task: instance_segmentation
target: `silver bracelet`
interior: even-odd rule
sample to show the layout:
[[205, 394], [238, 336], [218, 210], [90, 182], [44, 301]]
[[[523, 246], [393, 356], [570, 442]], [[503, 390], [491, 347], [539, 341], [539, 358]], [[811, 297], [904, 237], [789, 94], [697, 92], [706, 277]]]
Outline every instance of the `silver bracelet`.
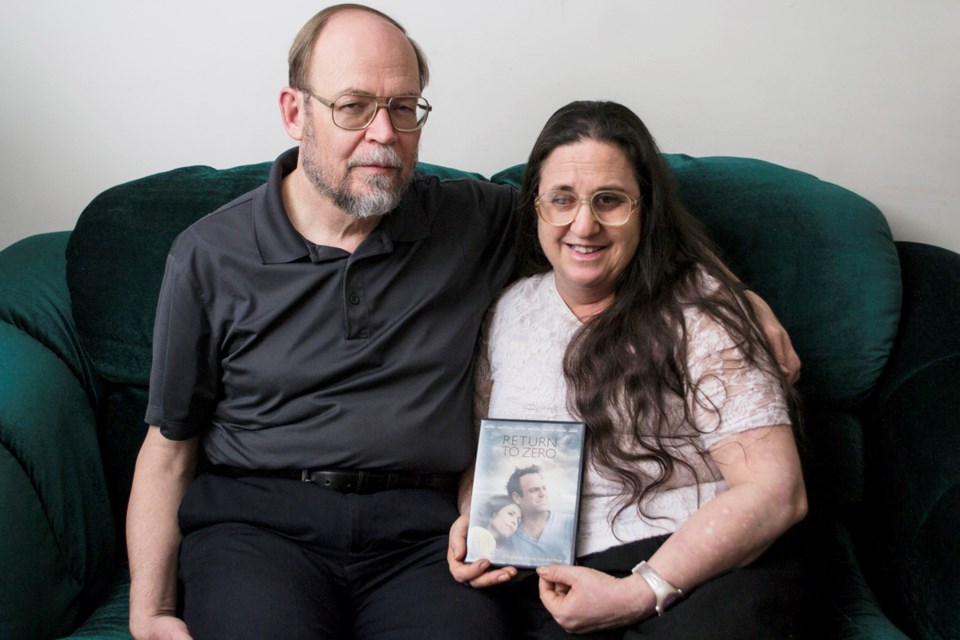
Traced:
[[675, 587], [667, 581], [645, 561], [642, 561], [632, 569], [632, 573], [638, 575], [643, 578], [653, 591], [655, 595], [656, 601], [655, 608], [658, 616], [662, 616], [666, 609], [684, 597], [684, 592], [680, 589]]

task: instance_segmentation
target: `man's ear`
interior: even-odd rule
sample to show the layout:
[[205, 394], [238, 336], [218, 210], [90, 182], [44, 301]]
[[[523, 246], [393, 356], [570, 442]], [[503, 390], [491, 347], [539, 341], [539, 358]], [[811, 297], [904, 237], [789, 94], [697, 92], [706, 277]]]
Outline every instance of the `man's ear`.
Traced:
[[511, 492], [511, 497], [514, 502], [514, 503], [518, 504], [520, 503], [521, 495], [516, 492]]
[[279, 106], [284, 127], [289, 136], [293, 139], [299, 142], [303, 137], [306, 114], [304, 106], [305, 95], [302, 91], [288, 87], [284, 87], [281, 91], [279, 98]]

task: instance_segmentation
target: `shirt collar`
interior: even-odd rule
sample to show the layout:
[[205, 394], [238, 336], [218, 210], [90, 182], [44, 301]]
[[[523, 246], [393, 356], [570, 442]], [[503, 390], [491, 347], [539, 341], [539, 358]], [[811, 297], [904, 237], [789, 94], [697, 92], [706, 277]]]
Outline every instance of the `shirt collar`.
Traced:
[[[254, 221], [257, 246], [263, 264], [275, 264], [292, 262], [310, 257], [307, 241], [298, 233], [290, 222], [283, 205], [281, 193], [282, 179], [297, 167], [298, 147], [286, 151], [277, 158], [271, 167], [267, 183], [254, 192]], [[394, 242], [411, 242], [423, 239], [430, 235], [430, 219], [422, 204], [420, 194], [423, 177], [416, 173], [413, 182], [404, 194], [398, 207], [387, 215], [381, 223], [358, 248], [358, 252], [383, 253], [392, 251]]]
[[255, 234], [260, 258], [264, 264], [275, 264], [292, 262], [308, 257], [309, 253], [305, 241], [289, 221], [282, 202], [281, 189], [283, 178], [294, 170], [297, 164], [298, 148], [293, 148], [286, 151], [275, 160], [270, 170], [267, 183], [255, 191], [253, 201]]

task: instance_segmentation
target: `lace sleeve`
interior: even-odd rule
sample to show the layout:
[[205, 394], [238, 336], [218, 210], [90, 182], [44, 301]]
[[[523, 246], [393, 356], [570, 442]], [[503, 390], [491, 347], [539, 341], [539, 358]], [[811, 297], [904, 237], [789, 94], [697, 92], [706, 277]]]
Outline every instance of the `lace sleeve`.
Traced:
[[743, 354], [723, 327], [705, 313], [698, 311], [687, 315], [690, 342], [688, 360], [692, 379], [696, 382], [697, 391], [692, 408], [698, 429], [703, 433], [703, 445], [710, 448], [729, 435], [759, 427], [790, 424], [786, 400], [779, 381], [774, 374], [746, 361]]

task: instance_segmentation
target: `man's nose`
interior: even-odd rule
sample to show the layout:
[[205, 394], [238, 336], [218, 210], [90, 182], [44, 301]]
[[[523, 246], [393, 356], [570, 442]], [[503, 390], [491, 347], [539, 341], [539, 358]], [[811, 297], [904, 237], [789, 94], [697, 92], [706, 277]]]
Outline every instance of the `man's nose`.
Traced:
[[365, 131], [367, 139], [382, 144], [391, 144], [396, 141], [397, 133], [393, 126], [389, 116], [389, 110], [386, 104], [382, 104], [377, 106], [377, 111], [372, 122]]

